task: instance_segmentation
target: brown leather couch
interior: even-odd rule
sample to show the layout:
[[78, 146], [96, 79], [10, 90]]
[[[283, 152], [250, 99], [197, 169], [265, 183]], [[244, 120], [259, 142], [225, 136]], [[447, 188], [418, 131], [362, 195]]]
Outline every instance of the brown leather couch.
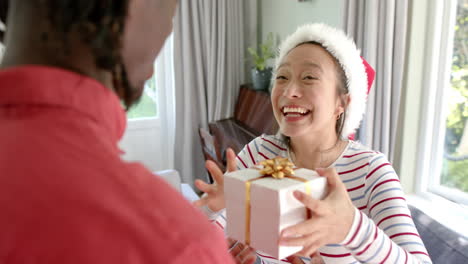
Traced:
[[273, 114], [270, 99], [270, 95], [266, 92], [252, 90], [250, 85], [243, 85], [240, 89], [235, 108], [234, 116], [230, 118], [216, 121], [209, 124], [209, 132], [200, 128], [200, 136], [205, 158], [206, 159], [214, 160], [223, 170], [226, 163], [226, 157], [225, 153], [227, 148], [231, 148], [237, 153], [241, 151], [243, 147], [256, 137], [262, 134], [276, 134], [278, 127]]

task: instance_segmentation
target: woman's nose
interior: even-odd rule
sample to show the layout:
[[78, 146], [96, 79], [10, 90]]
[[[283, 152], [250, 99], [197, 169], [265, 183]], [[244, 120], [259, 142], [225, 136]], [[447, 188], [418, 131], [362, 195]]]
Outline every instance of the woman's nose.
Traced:
[[299, 98], [302, 96], [301, 89], [294, 80], [286, 86], [284, 90], [283, 95], [284, 96], [291, 99], [294, 98]]

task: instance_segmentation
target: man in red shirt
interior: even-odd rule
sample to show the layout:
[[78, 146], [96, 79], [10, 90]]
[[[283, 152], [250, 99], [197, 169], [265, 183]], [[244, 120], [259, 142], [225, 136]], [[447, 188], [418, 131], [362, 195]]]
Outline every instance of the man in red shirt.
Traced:
[[144, 81], [152, 74], [153, 61], [171, 30], [176, 0], [11, 0], [8, 16], [5, 53], [0, 74], [0, 263], [232, 263], [223, 235], [210, 225], [207, 220], [178, 193], [139, 164], [122, 162], [117, 144], [125, 128], [126, 117], [121, 105], [121, 99], [127, 108], [141, 96]]

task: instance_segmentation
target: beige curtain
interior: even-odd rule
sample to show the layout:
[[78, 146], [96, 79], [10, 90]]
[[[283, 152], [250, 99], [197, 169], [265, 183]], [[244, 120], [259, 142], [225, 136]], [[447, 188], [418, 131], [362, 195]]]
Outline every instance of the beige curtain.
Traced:
[[344, 30], [355, 39], [357, 45], [362, 51], [362, 55], [376, 69], [376, 78], [368, 98], [367, 112], [357, 136], [360, 141], [366, 145], [387, 155], [391, 162], [395, 157], [396, 134], [400, 107], [400, 100], [405, 62], [405, 45], [407, 30], [408, 0], [381, 1], [375, 0], [346, 0], [344, 10]]
[[180, 172], [183, 182], [192, 184], [195, 178], [201, 178], [206, 180], [206, 172], [204, 168], [204, 160], [197, 131], [199, 127], [207, 128], [208, 122], [230, 117], [233, 111], [240, 84], [244, 82], [244, 22], [244, 0], [180, 0], [174, 27], [174, 70], [175, 92], [175, 145], [174, 168]]

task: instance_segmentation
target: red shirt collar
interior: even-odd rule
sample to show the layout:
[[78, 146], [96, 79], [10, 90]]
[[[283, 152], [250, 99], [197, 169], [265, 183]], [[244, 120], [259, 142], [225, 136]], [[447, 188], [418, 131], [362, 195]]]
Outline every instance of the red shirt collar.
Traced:
[[100, 124], [105, 127], [109, 134], [116, 141], [120, 140], [123, 135], [126, 124], [126, 116], [119, 99], [115, 93], [96, 80], [64, 69], [42, 66], [31, 66], [33, 65], [9, 68], [0, 71], [0, 107], [7, 105], [48, 105], [62, 107], [71, 108], [93, 119]]

